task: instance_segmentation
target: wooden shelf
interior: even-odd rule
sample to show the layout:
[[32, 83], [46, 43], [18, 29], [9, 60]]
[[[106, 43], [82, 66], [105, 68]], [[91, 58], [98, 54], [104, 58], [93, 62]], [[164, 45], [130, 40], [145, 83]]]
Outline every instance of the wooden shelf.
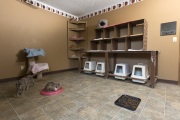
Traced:
[[136, 26], [144, 26], [144, 23], [139, 23], [141, 24], [136, 24]]
[[119, 37], [112, 38], [110, 39], [115, 39], [113, 40], [118, 39], [123, 39], [128, 38], [139, 37], [143, 37], [143, 33], [141, 34], [136, 34], [128, 36], [126, 36], [128, 35]]
[[143, 36], [143, 33], [139, 33], [141, 34], [134, 34], [127, 37], [138, 37]]
[[85, 49], [83, 48], [70, 48], [70, 50], [77, 51], [83, 51]]
[[85, 31], [87, 29], [83, 28], [69, 28], [69, 30], [74, 31]]
[[123, 38], [127, 38], [129, 36], [127, 35], [125, 35], [123, 36], [118, 37], [121, 39]]
[[87, 50], [87, 53], [101, 53], [108, 52], [106, 50]]
[[111, 53], [126, 53], [124, 54], [129, 53], [145, 53], [145, 54], [153, 52], [159, 52], [157, 51], [150, 51], [144, 50], [146, 51], [111, 51]]
[[99, 38], [95, 39], [90, 41], [105, 41], [113, 39], [111, 38]]
[[74, 41], [84, 41], [86, 39], [84, 38], [69, 38], [69, 40]]
[[128, 37], [114, 37], [116, 38], [112, 38], [112, 40], [121, 40], [119, 39], [123, 40]]
[[125, 53], [123, 54], [130, 53], [136, 53], [134, 54], [138, 53], [147, 54], [149, 53], [150, 54], [152, 52], [159, 52], [157, 51], [150, 51], [144, 50], [146, 51], [141, 50], [143, 51], [137, 50], [138, 51], [134, 50], [136, 51], [132, 51], [118, 50], [88, 50], [85, 52], [89, 53], [98, 52], [96, 53], [101, 52], [103, 52], [106, 53], [104, 52], [109, 53]]
[[104, 42], [106, 40], [111, 40], [113, 38], [103, 38]]
[[69, 23], [78, 25], [79, 24], [86, 24], [86, 21], [70, 21]]

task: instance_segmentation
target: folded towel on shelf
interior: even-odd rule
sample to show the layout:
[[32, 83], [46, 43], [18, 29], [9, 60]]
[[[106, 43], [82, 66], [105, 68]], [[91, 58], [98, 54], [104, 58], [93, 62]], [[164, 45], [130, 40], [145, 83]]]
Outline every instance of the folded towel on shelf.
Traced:
[[27, 54], [27, 57], [42, 56], [45, 56], [45, 51], [42, 49], [36, 49], [32, 48], [30, 49], [28, 48], [24, 48], [24, 50]]

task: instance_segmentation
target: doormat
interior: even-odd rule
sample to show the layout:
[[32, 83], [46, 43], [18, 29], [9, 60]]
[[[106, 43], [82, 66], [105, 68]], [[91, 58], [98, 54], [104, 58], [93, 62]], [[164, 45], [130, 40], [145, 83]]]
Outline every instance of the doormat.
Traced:
[[142, 99], [131, 96], [127, 95], [123, 95], [115, 101], [115, 104], [119, 106], [123, 107], [130, 110], [135, 111], [141, 101], [141, 100]]

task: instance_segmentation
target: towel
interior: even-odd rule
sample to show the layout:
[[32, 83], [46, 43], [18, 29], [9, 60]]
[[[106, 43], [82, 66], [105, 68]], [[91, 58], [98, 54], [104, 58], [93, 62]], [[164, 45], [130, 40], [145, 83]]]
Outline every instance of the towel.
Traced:
[[41, 56], [45, 56], [45, 53], [43, 49], [37, 49], [31, 48], [33, 49], [25, 48], [24, 47], [24, 51], [27, 53], [27, 57]]
[[34, 74], [35, 74], [44, 70], [48, 70], [49, 68], [48, 64], [46, 63], [39, 63], [31, 62], [29, 66], [29, 70]]

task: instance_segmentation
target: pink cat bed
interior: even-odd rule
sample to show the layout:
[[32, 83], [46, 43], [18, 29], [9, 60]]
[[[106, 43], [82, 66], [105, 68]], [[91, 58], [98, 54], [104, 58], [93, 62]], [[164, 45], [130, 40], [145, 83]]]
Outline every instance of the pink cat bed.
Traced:
[[49, 96], [59, 94], [63, 91], [62, 87], [56, 91], [45, 91], [45, 89], [44, 89], [39, 93], [42, 95]]

